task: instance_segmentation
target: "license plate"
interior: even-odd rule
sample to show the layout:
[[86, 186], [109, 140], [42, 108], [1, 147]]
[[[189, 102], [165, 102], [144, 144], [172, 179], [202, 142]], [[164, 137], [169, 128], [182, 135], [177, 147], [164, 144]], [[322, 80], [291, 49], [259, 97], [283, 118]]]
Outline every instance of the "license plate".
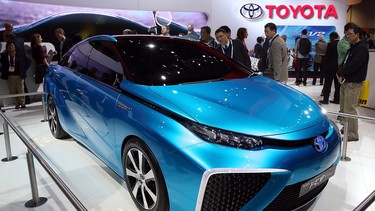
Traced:
[[305, 183], [301, 185], [299, 196], [300, 197], [306, 194], [310, 191], [312, 190], [326, 181], [335, 174], [336, 166], [337, 165], [334, 165], [317, 176], [311, 179]]

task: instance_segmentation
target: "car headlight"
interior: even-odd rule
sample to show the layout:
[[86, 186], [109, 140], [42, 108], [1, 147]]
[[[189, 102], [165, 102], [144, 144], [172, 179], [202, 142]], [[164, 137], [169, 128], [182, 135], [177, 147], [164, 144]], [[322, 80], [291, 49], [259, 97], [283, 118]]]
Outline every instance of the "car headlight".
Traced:
[[262, 146], [263, 142], [261, 138], [257, 137], [248, 136], [246, 135], [228, 131], [218, 129], [192, 122], [188, 122], [187, 124], [186, 122], [186, 127], [196, 135], [204, 140], [212, 143], [224, 145], [238, 148], [251, 149], [255, 147]]

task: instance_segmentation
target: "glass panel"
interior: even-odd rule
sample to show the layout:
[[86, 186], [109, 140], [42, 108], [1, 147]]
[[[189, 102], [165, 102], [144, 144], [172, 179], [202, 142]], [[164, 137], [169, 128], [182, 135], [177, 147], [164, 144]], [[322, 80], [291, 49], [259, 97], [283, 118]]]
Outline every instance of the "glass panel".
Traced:
[[79, 45], [75, 48], [73, 50], [70, 55], [68, 54], [64, 57], [61, 65], [66, 66], [79, 72], [84, 73], [87, 71], [86, 67], [89, 53], [90, 53], [92, 47], [87, 43], [81, 43], [83, 44]]
[[105, 41], [96, 41], [92, 43], [93, 49], [90, 54], [90, 56], [87, 67], [88, 71], [86, 75], [96, 80], [98, 80], [109, 85], [117, 87], [122, 78], [123, 69], [116, 50], [111, 42]]
[[251, 73], [249, 70], [230, 59], [213, 49], [211, 49], [199, 43], [193, 43], [182, 40], [174, 40], [142, 38], [130, 38], [127, 40], [121, 40], [118, 45], [135, 83], [147, 85], [172, 85], [186, 83], [195, 83], [210, 80], [214, 80], [238, 78], [248, 77]]

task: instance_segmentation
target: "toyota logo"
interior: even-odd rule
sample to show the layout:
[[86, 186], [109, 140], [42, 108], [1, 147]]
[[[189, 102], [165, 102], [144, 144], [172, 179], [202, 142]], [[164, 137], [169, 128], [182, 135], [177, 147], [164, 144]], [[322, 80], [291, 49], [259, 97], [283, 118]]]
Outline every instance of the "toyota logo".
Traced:
[[318, 136], [314, 139], [314, 143], [313, 143], [315, 150], [319, 152], [323, 152], [327, 149], [328, 145], [324, 137], [322, 136]]
[[241, 15], [245, 18], [248, 19], [253, 20], [258, 19], [262, 17], [264, 13], [264, 10], [257, 4], [252, 3], [248, 3], [248, 4], [243, 5], [240, 10]]

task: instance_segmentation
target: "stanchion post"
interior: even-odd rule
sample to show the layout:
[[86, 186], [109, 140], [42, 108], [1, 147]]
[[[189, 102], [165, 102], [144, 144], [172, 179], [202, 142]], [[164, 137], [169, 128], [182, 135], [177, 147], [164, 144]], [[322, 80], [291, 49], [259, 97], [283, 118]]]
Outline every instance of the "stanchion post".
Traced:
[[4, 135], [5, 145], [7, 157], [2, 159], [3, 162], [10, 161], [14, 160], [18, 158], [17, 156], [12, 156], [10, 141], [9, 134], [8, 124], [4, 121], [3, 126]]
[[25, 203], [25, 206], [28, 207], [35, 207], [39, 206], [43, 204], [47, 201], [47, 199], [43, 197], [40, 198], [38, 193], [36, 177], [35, 170], [32, 153], [31, 153], [29, 149], [27, 153], [26, 152], [27, 161], [29, 176], [31, 187], [32, 199]]
[[343, 117], [344, 121], [344, 129], [343, 146], [341, 160], [344, 161], [351, 161], [351, 158], [346, 156], [347, 154], [348, 135], [348, 121], [349, 117]]

